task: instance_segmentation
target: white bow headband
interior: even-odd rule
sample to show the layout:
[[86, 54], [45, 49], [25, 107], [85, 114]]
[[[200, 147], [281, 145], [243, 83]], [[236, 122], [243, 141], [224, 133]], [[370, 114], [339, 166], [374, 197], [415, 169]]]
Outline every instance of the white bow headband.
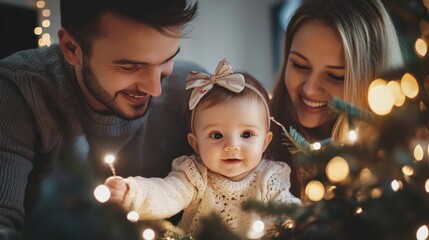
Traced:
[[265, 99], [263, 95], [254, 87], [246, 83], [243, 75], [238, 73], [233, 73], [232, 67], [226, 59], [222, 59], [218, 64], [214, 75], [210, 76], [209, 74], [193, 71], [189, 73], [187, 77], [186, 90], [193, 88], [189, 101], [189, 109], [192, 110], [191, 123], [192, 130], [193, 132], [193, 127], [194, 111], [197, 105], [203, 96], [209, 92], [215, 84], [223, 87], [233, 92], [239, 93], [246, 87], [254, 92], [261, 98], [267, 113], [268, 119], [268, 129], [270, 126], [270, 113], [268, 104]]

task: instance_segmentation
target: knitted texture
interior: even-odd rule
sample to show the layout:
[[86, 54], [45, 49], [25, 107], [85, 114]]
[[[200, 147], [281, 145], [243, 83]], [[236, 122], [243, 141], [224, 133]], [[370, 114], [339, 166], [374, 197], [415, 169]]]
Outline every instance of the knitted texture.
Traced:
[[241, 210], [242, 205], [248, 198], [266, 202], [270, 200], [286, 203], [301, 204], [300, 200], [292, 195], [289, 191], [290, 185], [289, 176], [291, 171], [287, 163], [264, 160], [241, 181], [231, 181], [209, 170], [193, 155], [179, 157], [173, 161], [173, 170], [165, 179], [135, 177], [127, 178], [130, 188], [125, 198], [123, 206], [129, 210], [135, 210], [139, 212], [141, 220], [167, 218], [185, 209], [182, 218], [178, 226], [191, 235], [195, 235], [201, 227], [201, 219], [214, 212], [219, 215], [223, 223], [230, 227], [235, 233], [245, 236], [253, 219], [252, 213]]

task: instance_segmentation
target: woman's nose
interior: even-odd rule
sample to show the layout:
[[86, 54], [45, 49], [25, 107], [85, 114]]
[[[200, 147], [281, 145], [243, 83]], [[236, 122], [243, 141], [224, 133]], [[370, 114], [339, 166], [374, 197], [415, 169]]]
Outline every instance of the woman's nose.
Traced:
[[321, 92], [323, 88], [321, 85], [321, 82], [318, 75], [314, 74], [309, 75], [308, 77], [303, 84], [303, 90], [306, 95], [309, 96], [315, 95]]

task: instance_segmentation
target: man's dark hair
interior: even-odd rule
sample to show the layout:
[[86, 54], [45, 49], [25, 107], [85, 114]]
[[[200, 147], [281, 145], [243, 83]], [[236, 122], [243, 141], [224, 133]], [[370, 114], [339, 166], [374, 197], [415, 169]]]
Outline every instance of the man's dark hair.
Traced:
[[188, 0], [61, 0], [60, 6], [61, 14], [61, 24], [75, 39], [82, 49], [85, 54], [90, 54], [92, 40], [101, 34], [99, 27], [101, 17], [106, 13], [112, 13], [145, 24], [158, 30], [164, 34], [168, 34], [168, 30], [177, 27], [183, 27], [188, 23], [196, 16], [197, 7], [197, 2], [192, 3], [188, 3]]

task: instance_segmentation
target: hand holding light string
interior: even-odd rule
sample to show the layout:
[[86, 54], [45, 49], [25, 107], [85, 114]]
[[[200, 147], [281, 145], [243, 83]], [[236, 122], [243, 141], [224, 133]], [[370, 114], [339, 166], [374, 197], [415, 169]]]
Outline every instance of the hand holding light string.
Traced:
[[110, 154], [108, 155], [106, 155], [104, 159], [104, 160], [109, 166], [112, 172], [113, 176], [116, 176], [116, 171], [114, 166], [113, 163], [115, 160], [115, 156]]

